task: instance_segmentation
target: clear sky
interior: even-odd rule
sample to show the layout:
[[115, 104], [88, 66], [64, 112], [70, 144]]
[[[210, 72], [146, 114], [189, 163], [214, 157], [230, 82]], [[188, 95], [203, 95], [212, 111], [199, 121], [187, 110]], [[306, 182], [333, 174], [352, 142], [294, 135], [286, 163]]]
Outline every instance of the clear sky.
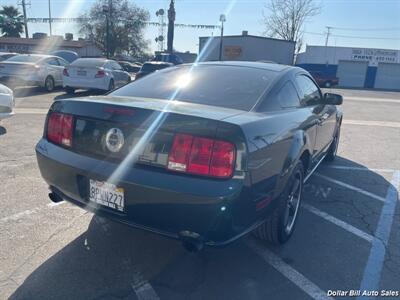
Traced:
[[[400, 0], [319, 0], [322, 9], [320, 13], [305, 24], [305, 44], [314, 45], [323, 45], [325, 41], [326, 26], [333, 26], [332, 35], [329, 40], [329, 45], [394, 49], [400, 49]], [[261, 35], [264, 30], [262, 19], [262, 12], [269, 0], [176, 0], [176, 22], [192, 24], [218, 24], [220, 13], [226, 13], [225, 34], [230, 35], [241, 34], [242, 30], [248, 30], [249, 34], [256, 35]], [[219, 35], [219, 30], [176, 28], [175, 33], [174, 48], [180, 51], [198, 52], [198, 36]], [[77, 17], [91, 6], [96, 0], [51, 0], [52, 12], [52, 17]], [[155, 12], [160, 8], [168, 9], [169, 0], [137, 0], [132, 2], [150, 11], [152, 21], [158, 21]], [[25, 0], [31, 3], [27, 10], [28, 17], [48, 17], [48, 0]], [[73, 24], [60, 24], [53, 23], [53, 33], [62, 35], [66, 32], [72, 32], [77, 37], [77, 27]], [[146, 30], [145, 38], [150, 41], [151, 49], [156, 51], [157, 45], [154, 40], [158, 33], [158, 28], [149, 26]], [[37, 24], [29, 23], [30, 33], [37, 32], [49, 32], [48, 24]], [[17, 5], [17, 0], [1, 0], [1, 5]]]

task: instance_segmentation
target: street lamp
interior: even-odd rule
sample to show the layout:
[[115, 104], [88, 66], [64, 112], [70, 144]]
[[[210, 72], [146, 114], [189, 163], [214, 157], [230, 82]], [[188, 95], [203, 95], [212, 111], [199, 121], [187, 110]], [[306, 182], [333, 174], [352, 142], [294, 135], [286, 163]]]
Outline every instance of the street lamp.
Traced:
[[220, 43], [219, 54], [219, 61], [222, 61], [222, 51], [223, 37], [224, 23], [226, 20], [226, 16], [223, 14], [220, 15], [221, 29]]
[[107, 60], [109, 57], [109, 6], [107, 5], [103, 5], [102, 8], [102, 10], [106, 17], [106, 54]]

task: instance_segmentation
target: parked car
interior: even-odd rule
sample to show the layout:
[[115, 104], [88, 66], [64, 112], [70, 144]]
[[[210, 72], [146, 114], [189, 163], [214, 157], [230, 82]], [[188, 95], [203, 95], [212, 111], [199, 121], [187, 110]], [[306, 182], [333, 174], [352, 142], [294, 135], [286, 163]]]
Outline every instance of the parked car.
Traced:
[[161, 53], [156, 55], [155, 56], [153, 60], [154, 61], [168, 62], [173, 64], [175, 65], [182, 64], [183, 62], [183, 61], [178, 55], [174, 54], [165, 53]]
[[15, 106], [14, 98], [12, 90], [5, 86], [1, 84], [0, 85], [0, 120], [11, 117], [14, 113], [13, 112], [14, 104]]
[[17, 53], [4, 52], [0, 52], [0, 62], [12, 57], [17, 55]]
[[62, 86], [62, 74], [64, 67], [68, 65], [68, 62], [59, 57], [49, 55], [27, 54], [22, 54], [11, 57], [4, 61], [0, 62], [0, 80], [6, 83], [7, 85], [16, 86], [22, 85], [27, 86], [39, 86], [44, 88], [48, 91], [52, 91], [57, 86]]
[[56, 202], [66, 200], [83, 208], [133, 227], [140, 228], [181, 240], [188, 250], [199, 250], [204, 245], [224, 245], [251, 231], [261, 238], [277, 244], [285, 243], [294, 232], [303, 190], [303, 184], [323, 160], [333, 161], [339, 142], [342, 111], [336, 107], [342, 103], [342, 96], [328, 93], [323, 94], [308, 72], [298, 67], [252, 62], [208, 62], [168, 68], [118, 89], [104, 97], [56, 100], [49, 110], [43, 136], [36, 146], [38, 164], [43, 177], [50, 187], [50, 198]]
[[144, 63], [138, 73], [136, 73], [135, 80], [136, 80], [145, 76], [156, 71], [160, 70], [173, 66], [173, 64], [172, 63], [164, 62], [152, 61], [154, 62], [148, 62]]
[[76, 52], [68, 50], [57, 50], [52, 52], [49, 54], [60, 57], [67, 61], [68, 63], [72, 63], [74, 61], [79, 58], [79, 56]]
[[130, 73], [132, 75], [136, 75], [134, 74], [138, 73], [141, 68], [141, 65], [137, 65], [133, 63], [125, 61], [118, 61], [118, 62], [126, 72]]
[[334, 76], [330, 75], [327, 75], [320, 72], [311, 71], [310, 73], [321, 88], [322, 87], [329, 88], [338, 85], [338, 78]]
[[63, 76], [63, 85], [67, 93], [74, 93], [75, 89], [92, 89], [110, 91], [117, 87], [119, 87], [131, 81], [130, 74], [123, 69], [116, 61], [103, 58], [79, 58], [64, 69]]

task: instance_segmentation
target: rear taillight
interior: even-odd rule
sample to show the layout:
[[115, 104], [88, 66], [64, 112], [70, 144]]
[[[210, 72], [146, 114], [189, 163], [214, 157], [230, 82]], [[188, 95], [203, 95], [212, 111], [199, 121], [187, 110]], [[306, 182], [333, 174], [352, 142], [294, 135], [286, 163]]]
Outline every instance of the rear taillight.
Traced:
[[49, 117], [47, 125], [47, 137], [48, 141], [58, 144], [70, 147], [72, 144], [73, 122], [73, 117], [74, 116], [60, 113], [52, 113]]
[[63, 73], [64, 76], [69, 76], [68, 69], [66, 68], [64, 68]]
[[105, 71], [101, 69], [99, 70], [98, 70], [95, 76], [96, 78], [100, 78], [105, 76]]
[[227, 178], [232, 176], [235, 164], [235, 159], [236, 153], [235, 146], [231, 143], [224, 141], [194, 136], [186, 134], [177, 134], [174, 138], [172, 148], [169, 154], [167, 168], [171, 170], [193, 174], [222, 178]]

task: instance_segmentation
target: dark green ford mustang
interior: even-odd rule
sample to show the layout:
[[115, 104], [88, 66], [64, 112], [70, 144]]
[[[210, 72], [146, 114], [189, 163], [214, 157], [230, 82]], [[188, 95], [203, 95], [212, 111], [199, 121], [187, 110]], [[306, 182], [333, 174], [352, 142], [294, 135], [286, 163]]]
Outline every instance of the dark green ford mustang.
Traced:
[[131, 226], [151, 231], [181, 240], [188, 249], [199, 250], [204, 245], [224, 245], [251, 231], [261, 238], [280, 244], [286, 242], [294, 231], [304, 183], [323, 159], [334, 160], [338, 146], [342, 114], [336, 105], [342, 104], [342, 97], [334, 94], [323, 94], [309, 74], [301, 68], [259, 62], [210, 62], [168, 68], [126, 85], [105, 96], [59, 100], [54, 102], [47, 116], [43, 137], [36, 146], [37, 157], [42, 176], [50, 186], [50, 198], [55, 202], [66, 200], [98, 214]]

